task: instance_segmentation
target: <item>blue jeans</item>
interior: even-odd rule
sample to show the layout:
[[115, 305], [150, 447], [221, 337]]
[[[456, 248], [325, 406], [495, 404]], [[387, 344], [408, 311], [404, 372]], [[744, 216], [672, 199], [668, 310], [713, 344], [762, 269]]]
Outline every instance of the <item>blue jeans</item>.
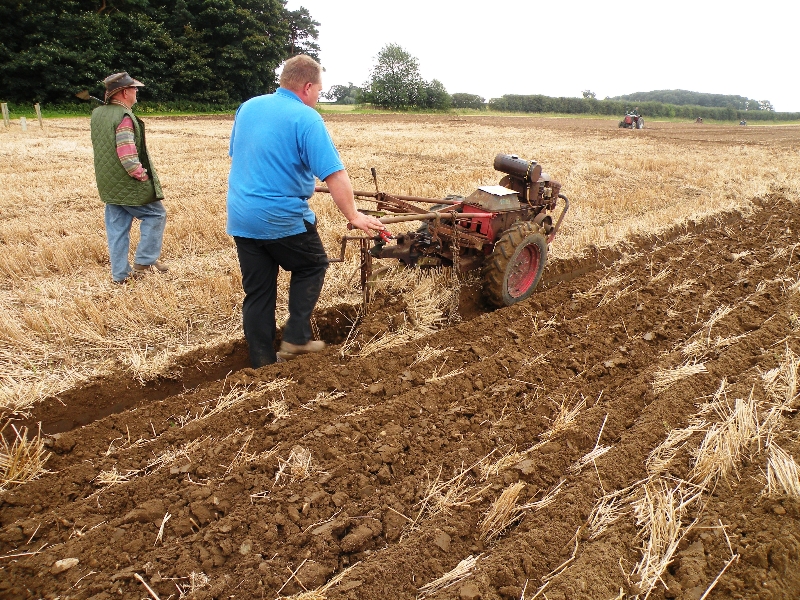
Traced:
[[129, 206], [106, 204], [105, 211], [105, 223], [113, 281], [120, 282], [129, 276], [131, 272], [131, 266], [128, 260], [130, 244], [130, 230], [134, 218], [141, 220], [140, 231], [140, 239], [136, 249], [135, 258], [135, 264], [150, 265], [156, 262], [160, 256], [163, 242], [163, 235], [166, 223], [166, 211], [161, 200], [140, 206]]

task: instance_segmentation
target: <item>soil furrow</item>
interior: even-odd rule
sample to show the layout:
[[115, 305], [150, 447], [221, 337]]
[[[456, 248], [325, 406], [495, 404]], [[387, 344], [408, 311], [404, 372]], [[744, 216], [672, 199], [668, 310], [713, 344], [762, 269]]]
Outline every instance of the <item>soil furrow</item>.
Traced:
[[[419, 587], [441, 576], [469, 555], [482, 555], [471, 578], [436, 597], [511, 598], [530, 597], [545, 576], [570, 557], [593, 504], [603, 492], [624, 488], [644, 477], [646, 456], [674, 428], [684, 426], [699, 400], [712, 394], [724, 376], [740, 392], [777, 364], [786, 344], [795, 345], [796, 294], [790, 289], [799, 276], [791, 249], [800, 211], [777, 196], [747, 217], [726, 216], [619, 253], [615, 262], [563, 280], [519, 305], [483, 315], [417, 341], [363, 358], [341, 359], [335, 350], [255, 371], [246, 369], [57, 436], [47, 476], [2, 494], [1, 554], [41, 553], [3, 559], [2, 593], [12, 598], [144, 596], [138, 573], [163, 597], [190, 588], [190, 573], [210, 578], [195, 597], [275, 597], [321, 586], [335, 574], [358, 563], [341, 583], [327, 591], [328, 598], [415, 597]], [[592, 542], [581, 532], [574, 566], [549, 585], [548, 598], [612, 597], [629, 584], [616, 564], [623, 557], [628, 570], [637, 559], [635, 532], [630, 522], [621, 522]], [[525, 485], [518, 503], [533, 502], [558, 488], [554, 502], [539, 510], [529, 509], [520, 522], [489, 543], [478, 535], [483, 515], [504, 490], [520, 481]], [[656, 376], [689, 362], [702, 363], [706, 369], [656, 394]], [[699, 582], [710, 583], [724, 555], [718, 534], [713, 535]], [[765, 567], [776, 590], [792, 589], [791, 569], [775, 570], [768, 550]], [[611, 449], [581, 470], [571, 468], [599, 443]], [[413, 364], [425, 345], [447, 351], [435, 360]], [[80, 558], [77, 566], [55, 575], [50, 571], [57, 559]], [[731, 486], [726, 502], [745, 503], [747, 486]], [[555, 428], [558, 415], [577, 407], [574, 420], [562, 429]], [[779, 538], [786, 549], [796, 533], [792, 528]], [[104, 487], [112, 472], [126, 480]], [[431, 496], [435, 482], [452, 482]]]

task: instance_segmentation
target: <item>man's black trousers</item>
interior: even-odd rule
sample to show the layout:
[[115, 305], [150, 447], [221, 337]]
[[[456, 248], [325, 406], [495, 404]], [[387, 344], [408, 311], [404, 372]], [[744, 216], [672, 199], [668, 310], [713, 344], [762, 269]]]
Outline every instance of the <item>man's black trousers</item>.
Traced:
[[240, 265], [245, 296], [243, 307], [243, 328], [248, 345], [251, 364], [255, 368], [276, 362], [276, 355], [274, 347], [277, 282], [279, 267], [291, 273], [289, 292], [289, 317], [283, 329], [282, 339], [292, 344], [303, 345], [311, 339], [310, 317], [321, 292], [328, 263], [327, 255], [314, 225], [304, 221], [307, 232], [272, 240], [234, 237]]

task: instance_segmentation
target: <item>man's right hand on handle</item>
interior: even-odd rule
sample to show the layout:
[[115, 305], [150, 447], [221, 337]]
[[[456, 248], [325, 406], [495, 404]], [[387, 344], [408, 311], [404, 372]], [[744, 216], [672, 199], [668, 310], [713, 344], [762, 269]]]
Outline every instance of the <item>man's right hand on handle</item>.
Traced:
[[372, 236], [372, 230], [379, 231], [387, 229], [378, 219], [372, 216], [361, 213], [357, 211], [353, 194], [352, 185], [346, 170], [341, 170], [330, 175], [324, 180], [335, 203], [339, 209], [352, 226], [363, 231]]
[[368, 235], [372, 235], [372, 230], [379, 231], [385, 230], [387, 228], [376, 217], [358, 212], [356, 216], [349, 221], [353, 228], [359, 229], [367, 233]]

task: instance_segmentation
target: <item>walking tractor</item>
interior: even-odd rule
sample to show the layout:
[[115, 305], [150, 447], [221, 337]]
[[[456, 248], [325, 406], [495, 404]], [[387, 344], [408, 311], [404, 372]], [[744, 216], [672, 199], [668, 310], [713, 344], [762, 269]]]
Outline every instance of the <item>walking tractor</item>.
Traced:
[[[341, 242], [341, 255], [330, 262], [343, 262], [347, 242], [357, 239], [361, 246], [361, 282], [366, 301], [369, 281], [373, 274], [373, 259], [395, 259], [407, 267], [452, 267], [462, 272], [480, 269], [484, 295], [488, 303], [495, 307], [510, 306], [529, 297], [539, 283], [546, 263], [549, 245], [555, 237], [569, 206], [568, 198], [560, 193], [561, 185], [550, 178], [536, 161], [523, 159], [515, 155], [499, 154], [494, 159], [494, 169], [505, 174], [498, 185], [482, 186], [468, 196], [447, 196], [444, 200], [388, 194], [379, 190], [375, 168], [371, 169], [376, 192], [355, 191], [355, 197], [371, 199], [377, 203], [375, 211], [361, 211], [376, 216], [384, 224], [421, 221], [419, 229], [394, 236], [385, 231], [376, 237], [344, 236]], [[560, 212], [556, 221], [550, 213], [556, 210], [560, 204]], [[316, 187], [317, 192], [329, 193], [326, 187]], [[431, 204], [429, 209], [421, 208], [415, 204]]]

